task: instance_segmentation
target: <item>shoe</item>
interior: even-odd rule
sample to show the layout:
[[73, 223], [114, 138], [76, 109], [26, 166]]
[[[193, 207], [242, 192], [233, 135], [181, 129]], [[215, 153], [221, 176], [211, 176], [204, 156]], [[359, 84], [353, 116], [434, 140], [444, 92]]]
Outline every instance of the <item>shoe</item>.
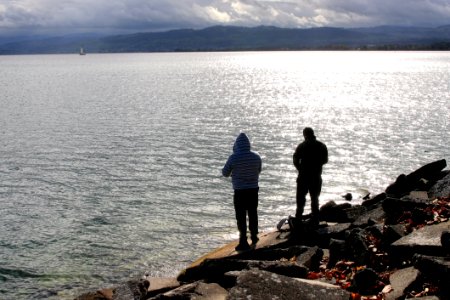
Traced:
[[252, 242], [252, 245], [256, 245], [259, 240], [259, 238], [257, 237], [253, 237], [251, 238]]
[[235, 248], [236, 251], [246, 251], [251, 249], [250, 245], [246, 242], [241, 242], [243, 243], [239, 243]]

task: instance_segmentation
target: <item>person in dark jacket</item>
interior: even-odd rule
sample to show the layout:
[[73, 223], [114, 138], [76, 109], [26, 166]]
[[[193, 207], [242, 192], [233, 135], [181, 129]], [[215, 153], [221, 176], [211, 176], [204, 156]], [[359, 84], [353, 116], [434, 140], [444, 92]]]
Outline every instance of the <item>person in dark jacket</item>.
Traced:
[[253, 246], [258, 242], [258, 218], [257, 214], [259, 183], [259, 176], [262, 166], [262, 161], [259, 154], [251, 150], [251, 145], [246, 133], [240, 133], [234, 144], [233, 153], [228, 159], [222, 170], [222, 175], [228, 178], [231, 174], [234, 193], [234, 205], [237, 224], [240, 236], [238, 245], [236, 248], [237, 252], [250, 249], [247, 239], [247, 224], [246, 219], [248, 213], [249, 227]]
[[307, 126], [303, 131], [304, 141], [298, 145], [293, 156], [293, 163], [298, 171], [296, 199], [297, 204], [296, 217], [300, 221], [303, 214], [306, 201], [306, 196], [309, 191], [311, 201], [311, 217], [313, 224], [318, 225], [319, 221], [319, 196], [321, 192], [322, 184], [322, 166], [328, 162], [328, 151], [326, 145], [316, 139], [313, 129]]

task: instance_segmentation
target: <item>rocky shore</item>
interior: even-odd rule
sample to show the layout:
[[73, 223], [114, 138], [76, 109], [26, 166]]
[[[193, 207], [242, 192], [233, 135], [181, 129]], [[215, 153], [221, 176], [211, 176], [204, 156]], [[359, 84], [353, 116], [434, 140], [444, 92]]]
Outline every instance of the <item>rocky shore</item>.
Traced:
[[[237, 242], [230, 243], [200, 258], [175, 278], [138, 278], [110, 288], [84, 293], [75, 300], [148, 299], [345, 299], [450, 299], [450, 171], [446, 170], [446, 160], [439, 160], [428, 164], [409, 174], [401, 174], [382, 194], [366, 197], [362, 204], [352, 205], [350, 201], [341, 205], [330, 201], [321, 207], [321, 221], [318, 227], [311, 226], [307, 215], [302, 221], [291, 217], [279, 221], [276, 231], [262, 234], [256, 248], [239, 254], [233, 250]], [[350, 200], [352, 195], [345, 195], [345, 199]]]

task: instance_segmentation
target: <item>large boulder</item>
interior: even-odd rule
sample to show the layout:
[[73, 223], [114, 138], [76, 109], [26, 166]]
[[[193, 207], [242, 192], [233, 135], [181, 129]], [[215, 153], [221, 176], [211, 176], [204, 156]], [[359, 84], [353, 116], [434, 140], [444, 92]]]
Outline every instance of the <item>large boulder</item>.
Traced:
[[350, 299], [351, 293], [332, 285], [309, 280], [299, 280], [285, 276], [275, 274], [270, 272], [258, 270], [247, 270], [249, 271], [235, 272], [234, 274], [237, 278], [235, 286], [229, 290], [229, 299], [272, 299], [289, 300], [293, 299], [304, 300], [327, 300], [331, 299], [338, 300], [346, 300]]
[[371, 256], [366, 239], [366, 232], [360, 228], [356, 228], [349, 231], [346, 240], [346, 247], [349, 251], [350, 254], [355, 262], [359, 265], [369, 265], [370, 263]]
[[315, 271], [319, 269], [321, 261], [323, 257], [324, 253], [322, 249], [316, 246], [310, 248], [305, 252], [297, 256], [296, 262], [300, 265], [302, 265], [306, 267], [310, 270], [311, 270]]
[[386, 216], [386, 214], [384, 210], [381, 205], [375, 207], [374, 208], [363, 213], [352, 223], [352, 226], [357, 227], [361, 227], [361, 228], [383, 222]]
[[442, 248], [441, 237], [443, 232], [450, 230], [450, 221], [423, 227], [396, 241], [391, 246], [391, 254], [404, 260], [408, 260], [408, 257], [412, 257], [414, 253], [429, 255], [443, 256], [447, 253], [443, 246]]
[[351, 223], [339, 223], [334, 225], [330, 226], [323, 227], [316, 230], [317, 235], [316, 233], [317, 238], [315, 240], [316, 244], [320, 246], [320, 247], [327, 248], [331, 239], [345, 239], [346, 232], [350, 229], [351, 225]]
[[404, 294], [407, 288], [417, 280], [419, 276], [420, 272], [416, 268], [412, 267], [402, 269], [398, 270], [391, 274], [389, 278], [391, 286], [393, 290], [388, 294], [386, 296], [386, 300], [393, 300], [400, 299]]
[[448, 173], [445, 177], [438, 181], [437, 181], [435, 185], [430, 189], [429, 194], [431, 198], [440, 197], [450, 197], [450, 173]]
[[393, 197], [399, 198], [410, 193], [410, 192], [418, 189], [421, 190], [428, 190], [437, 180], [441, 179], [443, 175], [441, 171], [446, 167], [446, 163], [445, 158], [425, 165], [416, 170], [408, 175], [402, 174], [397, 177], [396, 181], [387, 187], [385, 193]]
[[386, 215], [386, 224], [397, 224], [399, 220], [406, 212], [410, 212], [419, 209], [423, 209], [427, 207], [431, 202], [427, 199], [418, 198], [414, 198], [407, 196], [400, 198], [387, 198], [383, 201], [382, 206], [384, 211]]
[[222, 282], [225, 273], [231, 271], [239, 271], [254, 268], [265, 270], [275, 273], [293, 277], [305, 278], [308, 272], [308, 268], [304, 266], [300, 265], [295, 262], [285, 260], [281, 261], [263, 261], [247, 260], [225, 259], [207, 259], [197, 267], [187, 269], [186, 271], [178, 276], [178, 280], [181, 282], [191, 282], [201, 280], [207, 280], [211, 282]]

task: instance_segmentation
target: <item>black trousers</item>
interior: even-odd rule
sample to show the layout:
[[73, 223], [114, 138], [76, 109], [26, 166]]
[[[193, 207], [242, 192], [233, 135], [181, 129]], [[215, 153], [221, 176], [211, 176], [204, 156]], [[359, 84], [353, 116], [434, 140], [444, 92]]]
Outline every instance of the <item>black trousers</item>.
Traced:
[[305, 175], [297, 177], [297, 186], [296, 201], [297, 203], [296, 218], [301, 218], [303, 214], [306, 201], [306, 196], [309, 191], [311, 201], [311, 210], [312, 218], [319, 220], [319, 198], [321, 191], [322, 184], [322, 180], [321, 175], [314, 175], [312, 176]]
[[257, 211], [258, 201], [258, 197], [259, 188], [254, 189], [234, 190], [234, 205], [237, 224], [238, 229], [240, 234], [240, 242], [247, 241], [247, 224], [246, 220], [247, 214], [249, 221], [249, 228], [252, 240], [256, 240], [258, 233], [258, 220]]

